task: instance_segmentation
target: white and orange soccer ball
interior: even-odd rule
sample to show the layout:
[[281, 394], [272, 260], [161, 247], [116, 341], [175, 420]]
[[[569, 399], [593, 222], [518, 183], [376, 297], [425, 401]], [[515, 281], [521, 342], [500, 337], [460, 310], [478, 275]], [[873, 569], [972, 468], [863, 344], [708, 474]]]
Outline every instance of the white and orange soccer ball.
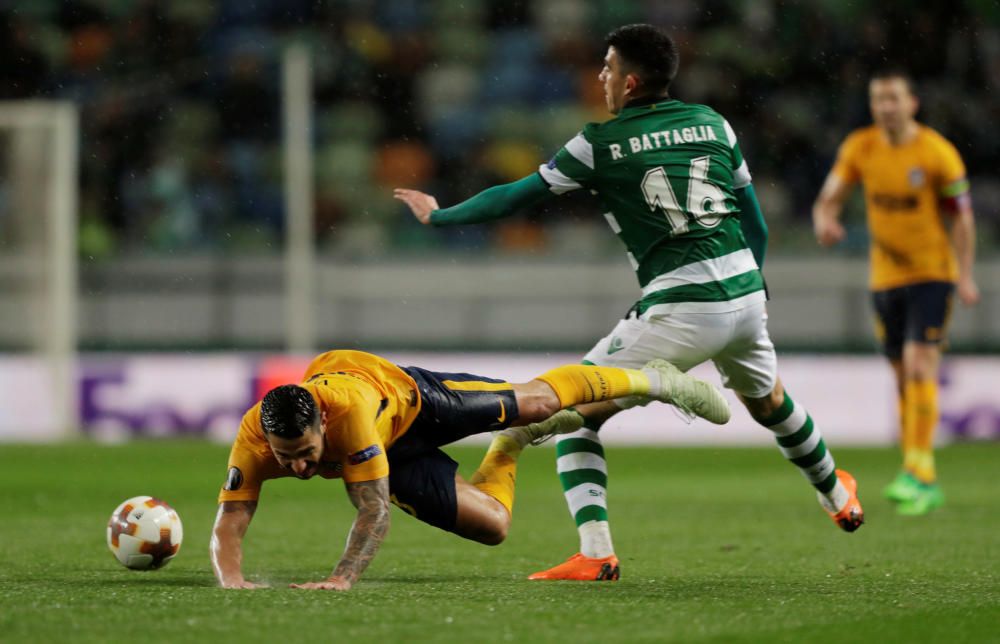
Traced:
[[107, 544], [118, 561], [128, 568], [136, 570], [150, 570], [163, 567], [178, 553], [183, 537], [183, 528], [178, 513], [164, 501], [148, 496], [138, 496], [126, 500], [115, 509], [109, 521], [107, 529]]

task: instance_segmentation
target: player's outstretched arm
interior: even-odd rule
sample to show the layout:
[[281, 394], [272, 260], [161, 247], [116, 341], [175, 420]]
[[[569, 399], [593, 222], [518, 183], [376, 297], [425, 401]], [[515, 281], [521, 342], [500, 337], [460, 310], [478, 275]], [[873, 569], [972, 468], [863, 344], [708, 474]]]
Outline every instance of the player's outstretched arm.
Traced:
[[534, 173], [515, 182], [492, 187], [453, 207], [440, 209], [435, 198], [420, 191], [398, 188], [394, 190], [394, 197], [408, 205], [416, 218], [423, 224], [431, 224], [437, 226], [481, 223], [505, 217], [554, 195], [538, 173]]
[[241, 588], [250, 589], [264, 587], [245, 580], [241, 570], [242, 552], [241, 543], [257, 506], [257, 501], [225, 501], [220, 504], [213, 530], [210, 546], [211, 560], [216, 577], [223, 588]]
[[959, 267], [959, 273], [956, 285], [956, 289], [960, 300], [964, 305], [969, 306], [977, 304], [980, 298], [979, 290], [973, 276], [973, 268], [975, 252], [976, 237], [974, 215], [971, 206], [965, 202], [958, 210], [954, 216], [951, 227], [951, 235]]
[[735, 190], [738, 204], [740, 208], [740, 221], [741, 229], [758, 267], [763, 268], [765, 259], [769, 232], [752, 184], [748, 184], [744, 187]]
[[398, 188], [394, 190], [394, 198], [403, 202], [411, 209], [411, 211], [419, 222], [426, 225], [430, 223], [431, 214], [440, 209], [437, 200], [432, 196], [417, 190], [405, 189]]
[[843, 240], [845, 236], [845, 230], [840, 222], [840, 218], [844, 204], [853, 186], [832, 171], [827, 177], [813, 207], [813, 216], [814, 230], [818, 243], [826, 248], [832, 246]]
[[376, 480], [353, 483], [346, 483], [348, 495], [358, 511], [357, 515], [348, 538], [347, 545], [340, 561], [329, 578], [325, 581], [291, 585], [294, 589], [349, 590], [367, 567], [377, 552], [388, 531], [390, 522], [390, 500], [388, 476]]

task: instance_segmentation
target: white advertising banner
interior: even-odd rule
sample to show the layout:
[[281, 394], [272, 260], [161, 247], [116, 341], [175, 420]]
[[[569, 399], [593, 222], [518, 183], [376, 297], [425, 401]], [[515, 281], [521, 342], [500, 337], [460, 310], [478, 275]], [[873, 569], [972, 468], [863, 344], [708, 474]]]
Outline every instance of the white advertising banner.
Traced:
[[44, 361], [24, 356], [2, 356], [0, 360], [0, 440], [30, 442], [51, 441], [65, 438], [65, 428], [59, 427], [55, 403], [50, 399], [53, 388], [53, 372]]
[[[809, 410], [817, 426], [835, 444], [868, 445], [889, 445], [896, 437], [896, 406], [891, 372], [887, 364], [875, 357], [801, 356], [779, 357], [780, 376], [790, 395]], [[670, 406], [657, 403], [623, 412], [608, 422], [602, 429], [602, 440], [608, 444], [760, 445], [773, 443], [773, 435], [755, 423], [732, 392], [724, 390], [734, 412], [731, 420], [726, 426], [717, 426], [700, 419], [689, 422]], [[394, 354], [390, 356], [396, 363], [443, 371], [463, 371], [515, 381], [526, 381], [555, 366], [577, 362], [580, 357], [571, 354], [527, 355], [505, 354]], [[712, 364], [703, 364], [690, 372], [721, 388], [720, 377]]]
[[207, 437], [227, 441], [232, 439], [247, 408], [255, 402], [253, 385], [256, 360], [240, 355], [173, 355], [91, 358], [82, 360], [80, 395], [80, 425], [85, 435], [104, 441], [116, 442], [136, 437]]
[[[145, 437], [203, 437], [227, 443], [234, 436], [243, 413], [274, 385], [297, 381], [309, 358], [247, 354], [138, 354], [134, 355], [83, 355], [79, 363], [79, 424], [81, 435], [111, 441]], [[778, 358], [781, 377], [791, 395], [809, 410], [817, 425], [834, 445], [889, 445], [896, 440], [897, 426], [894, 384], [887, 363], [877, 356], [793, 355]], [[947, 358], [942, 367], [939, 441], [1000, 439], [1000, 357], [962, 357]], [[772, 435], [755, 424], [731, 392], [726, 392], [735, 412], [729, 424], [721, 427], [699, 420], [689, 423], [670, 407], [658, 403], [624, 412], [607, 423], [601, 435], [608, 444], [769, 445]], [[50, 441], [67, 437], [56, 429], [49, 399], [49, 371], [33, 358], [0, 357], [0, 441]], [[446, 372], [465, 372], [517, 382], [528, 380], [557, 365], [577, 362], [579, 356], [568, 354], [387, 353], [383, 355], [398, 364]], [[698, 367], [693, 373], [718, 385], [720, 379], [711, 364]]]

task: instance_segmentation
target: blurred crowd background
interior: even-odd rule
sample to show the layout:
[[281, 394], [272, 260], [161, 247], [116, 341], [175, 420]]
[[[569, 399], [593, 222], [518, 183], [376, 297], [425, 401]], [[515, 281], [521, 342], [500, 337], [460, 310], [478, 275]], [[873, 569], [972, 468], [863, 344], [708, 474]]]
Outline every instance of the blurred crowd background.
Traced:
[[[683, 63], [672, 95], [682, 100], [710, 104], [730, 120], [742, 141], [772, 233], [772, 253], [812, 253], [810, 205], [844, 135], [868, 121], [866, 79], [871, 68], [890, 62], [912, 70], [922, 102], [920, 119], [944, 133], [962, 152], [972, 179], [984, 254], [994, 253], [1000, 239], [1000, 177], [996, 172], [1000, 139], [1000, 60], [1000, 5], [991, 0], [845, 2], [756, 0], [223, 0], [0, 0], [0, 99], [69, 98], [81, 105], [81, 253], [97, 259], [134, 253], [278, 253], [283, 235], [280, 66], [282, 50], [293, 41], [308, 44], [313, 57], [315, 109], [316, 223], [321, 252], [345, 257], [449, 251], [567, 254], [621, 252], [588, 195], [569, 197], [522, 217], [482, 227], [442, 232], [421, 228], [391, 196], [393, 186], [422, 187], [447, 206], [495, 183], [512, 181], [534, 171], [586, 122], [608, 119], [598, 75], [603, 54], [603, 35], [620, 24], [643, 21], [667, 26], [681, 47]], [[863, 219], [854, 216], [849, 252], [864, 248]]]

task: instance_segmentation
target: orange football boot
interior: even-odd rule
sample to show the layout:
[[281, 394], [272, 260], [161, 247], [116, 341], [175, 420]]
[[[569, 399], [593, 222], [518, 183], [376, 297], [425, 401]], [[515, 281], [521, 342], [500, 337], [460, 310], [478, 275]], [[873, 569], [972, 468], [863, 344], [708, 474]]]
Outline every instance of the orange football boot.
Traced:
[[855, 532], [864, 522], [864, 513], [857, 495], [857, 483], [853, 476], [844, 470], [836, 469], [836, 476], [850, 494], [848, 501], [840, 511], [834, 512], [827, 508], [824, 502], [824, 508], [836, 524], [843, 530], [847, 532]]
[[549, 569], [531, 574], [527, 579], [532, 580], [563, 580], [586, 581], [617, 581], [620, 577], [620, 570], [618, 558], [613, 555], [603, 558], [594, 558], [586, 557], [581, 553], [577, 553], [561, 564]]

